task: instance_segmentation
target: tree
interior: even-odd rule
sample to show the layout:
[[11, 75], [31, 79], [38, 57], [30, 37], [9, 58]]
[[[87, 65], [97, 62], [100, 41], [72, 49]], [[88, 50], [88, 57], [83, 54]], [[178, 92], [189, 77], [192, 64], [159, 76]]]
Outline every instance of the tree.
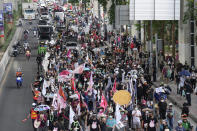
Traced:
[[74, 4], [79, 3], [79, 0], [68, 0], [69, 3]]
[[104, 10], [104, 12], [106, 12], [106, 8], [108, 1], [109, 0], [98, 0], [99, 3], [103, 6]]

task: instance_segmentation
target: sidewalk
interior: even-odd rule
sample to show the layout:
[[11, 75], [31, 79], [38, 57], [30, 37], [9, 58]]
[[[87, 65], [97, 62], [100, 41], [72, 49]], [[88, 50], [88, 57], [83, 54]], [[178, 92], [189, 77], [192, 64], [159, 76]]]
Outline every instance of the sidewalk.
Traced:
[[[170, 95], [168, 96], [168, 100], [170, 101], [179, 108], [182, 109], [183, 107], [183, 103], [187, 102], [186, 101], [186, 98], [179, 95], [177, 95], [176, 91], [177, 87], [178, 86], [176, 86], [174, 81], [172, 81], [167, 84], [171, 87], [172, 91]], [[190, 113], [189, 112], [189, 117], [195, 122], [197, 123], [197, 95], [193, 94], [191, 96], [191, 100], [192, 106], [189, 107]], [[160, 81], [156, 82], [154, 82], [154, 86], [159, 86], [161, 82], [162, 81], [158, 82]]]

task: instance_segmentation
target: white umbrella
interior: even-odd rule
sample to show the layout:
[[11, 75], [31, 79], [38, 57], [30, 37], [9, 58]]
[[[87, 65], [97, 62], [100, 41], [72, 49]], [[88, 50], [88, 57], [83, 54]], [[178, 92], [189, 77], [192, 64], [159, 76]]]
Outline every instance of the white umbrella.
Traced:
[[49, 110], [51, 108], [47, 105], [41, 105], [37, 106], [35, 109], [34, 107], [34, 111], [42, 111]]

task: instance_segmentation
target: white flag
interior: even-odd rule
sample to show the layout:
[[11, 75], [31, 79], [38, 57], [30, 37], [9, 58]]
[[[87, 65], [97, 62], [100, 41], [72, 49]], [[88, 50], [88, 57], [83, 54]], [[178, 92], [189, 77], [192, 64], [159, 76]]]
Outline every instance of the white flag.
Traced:
[[116, 118], [116, 123], [119, 123], [121, 119], [121, 116], [119, 108], [120, 108], [120, 105], [116, 104], [116, 110], [115, 114]]
[[85, 64], [82, 64], [78, 66], [78, 68], [77, 66], [73, 72], [73, 74], [82, 74], [84, 70], [85, 66]]
[[73, 119], [75, 115], [75, 113], [70, 105], [69, 118], [69, 128], [70, 130], [72, 123], [75, 121]]

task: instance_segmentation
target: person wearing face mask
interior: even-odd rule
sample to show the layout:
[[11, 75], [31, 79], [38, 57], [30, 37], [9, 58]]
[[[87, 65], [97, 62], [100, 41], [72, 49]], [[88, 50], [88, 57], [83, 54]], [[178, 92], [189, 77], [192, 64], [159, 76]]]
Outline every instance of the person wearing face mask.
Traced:
[[148, 129], [148, 131], [156, 131], [156, 127], [158, 126], [158, 122], [156, 118], [153, 114], [154, 113], [150, 112], [149, 115]]
[[97, 118], [95, 114], [89, 124], [89, 131], [101, 131], [100, 124], [100, 123]]
[[189, 121], [188, 122], [187, 116], [183, 116], [182, 119], [182, 126], [184, 127], [186, 131], [190, 131], [192, 128], [192, 126]]
[[106, 124], [107, 130], [105, 131], [113, 131], [115, 129], [116, 121], [113, 117], [113, 116], [114, 115], [110, 114], [107, 119]]
[[177, 131], [186, 131], [184, 127], [182, 125], [182, 120], [180, 120], [179, 119], [178, 124], [175, 129]]
[[140, 121], [142, 114], [141, 116], [141, 111], [139, 110], [137, 106], [136, 106], [134, 110], [132, 111], [133, 121], [133, 127], [136, 131], [140, 131], [141, 127], [141, 119]]
[[98, 118], [102, 118], [100, 117], [105, 116], [104, 112], [104, 108], [102, 107], [100, 107], [98, 114]]
[[160, 131], [171, 131], [171, 130], [168, 125], [166, 121], [167, 120], [162, 120], [162, 124], [160, 126]]
[[49, 112], [48, 118], [47, 122], [48, 120], [47, 124], [48, 122], [48, 127], [49, 131], [52, 131], [53, 129], [54, 124], [53, 126], [54, 120], [54, 113], [52, 108]]
[[165, 119], [166, 117], [167, 104], [164, 99], [163, 96], [158, 104], [159, 110], [160, 119]]
[[172, 102], [171, 104], [170, 102], [169, 107], [167, 110], [167, 114], [166, 115], [168, 123], [168, 125], [169, 125], [171, 129], [173, 129], [174, 115], [174, 111]]
[[72, 124], [71, 125], [71, 131], [81, 131], [81, 127], [77, 117], [76, 116], [72, 119], [74, 120]]
[[100, 123], [101, 131], [106, 131], [106, 120], [105, 116], [102, 116], [100, 120]]
[[124, 124], [124, 126], [123, 131], [124, 131], [128, 130], [126, 128], [128, 127], [128, 123], [127, 120], [128, 122], [127, 112], [126, 111], [121, 109], [120, 111], [121, 117], [120, 121]]
[[145, 111], [145, 113], [142, 117], [142, 121], [144, 129], [144, 131], [147, 131], [148, 127], [149, 117], [149, 111]]

